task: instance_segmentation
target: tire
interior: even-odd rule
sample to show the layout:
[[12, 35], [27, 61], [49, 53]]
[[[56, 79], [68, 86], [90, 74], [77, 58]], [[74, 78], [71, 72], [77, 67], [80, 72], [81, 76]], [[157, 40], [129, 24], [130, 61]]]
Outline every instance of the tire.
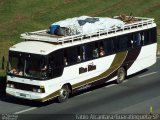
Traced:
[[70, 91], [68, 86], [66, 85], [62, 87], [59, 92], [58, 101], [60, 103], [65, 102], [69, 97], [69, 91]]
[[116, 83], [119, 84], [123, 82], [125, 80], [126, 76], [126, 72], [124, 68], [122, 67], [120, 67], [117, 72], [117, 78]]

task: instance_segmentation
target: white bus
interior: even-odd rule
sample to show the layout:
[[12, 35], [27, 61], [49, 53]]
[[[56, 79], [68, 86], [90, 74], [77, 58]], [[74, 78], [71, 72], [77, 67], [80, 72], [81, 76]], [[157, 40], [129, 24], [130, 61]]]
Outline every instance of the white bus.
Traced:
[[[21, 38], [26, 40], [23, 42], [21, 42], [9, 48], [9, 58], [7, 76], [7, 82], [6, 93], [9, 95], [21, 98], [26, 99], [44, 102], [49, 100], [53, 98], [58, 98], [58, 102], [63, 102], [67, 100], [69, 96], [75, 92], [89, 88], [94, 86], [98, 84], [102, 84], [109, 81], [116, 80], [117, 83], [121, 83], [127, 76], [142, 70], [151, 66], [156, 63], [157, 38], [156, 27], [154, 20], [150, 18], [134, 17], [134, 19], [131, 23], [126, 22], [124, 26], [120, 28], [114, 28], [111, 30], [103, 30], [90, 34], [83, 34], [68, 36], [62, 36], [52, 35], [47, 33], [48, 30], [44, 30], [26, 33], [22, 34]], [[115, 17], [116, 19], [120, 19], [119, 17]]]

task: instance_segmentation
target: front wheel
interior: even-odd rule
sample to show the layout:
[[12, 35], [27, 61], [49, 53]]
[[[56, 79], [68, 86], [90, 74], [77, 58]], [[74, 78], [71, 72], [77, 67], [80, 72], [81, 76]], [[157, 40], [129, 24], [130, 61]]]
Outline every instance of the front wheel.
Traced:
[[123, 82], [125, 80], [126, 76], [126, 72], [124, 68], [122, 67], [120, 67], [117, 72], [117, 80], [116, 81], [118, 84]]
[[62, 87], [59, 92], [58, 101], [60, 103], [64, 102], [68, 99], [69, 95], [69, 89], [67, 85], [66, 85]]

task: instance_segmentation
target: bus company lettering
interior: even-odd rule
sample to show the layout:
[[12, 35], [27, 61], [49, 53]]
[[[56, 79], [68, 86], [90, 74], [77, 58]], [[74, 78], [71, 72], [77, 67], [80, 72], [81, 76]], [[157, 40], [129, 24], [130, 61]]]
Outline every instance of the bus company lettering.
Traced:
[[95, 66], [93, 62], [87, 65], [89, 66], [86, 67], [80, 67], [79, 70], [79, 74], [80, 74], [94, 70], [96, 70], [96, 64]]

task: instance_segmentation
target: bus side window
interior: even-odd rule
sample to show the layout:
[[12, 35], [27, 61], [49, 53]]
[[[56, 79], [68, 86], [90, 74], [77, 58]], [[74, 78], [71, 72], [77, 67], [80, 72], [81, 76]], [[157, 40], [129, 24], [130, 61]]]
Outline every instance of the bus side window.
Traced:
[[93, 53], [92, 51], [93, 57], [94, 58], [98, 58], [99, 57], [98, 50], [98, 42], [95, 42], [93, 48]]
[[110, 54], [113, 53], [114, 46], [113, 45], [113, 41], [110, 37], [109, 39], [105, 39], [104, 42], [104, 49], [106, 54]]
[[82, 46], [77, 46], [77, 62], [82, 62], [83, 60], [83, 50]]
[[52, 77], [53, 78], [61, 76], [63, 72], [64, 61], [63, 56], [63, 50], [59, 50], [55, 51], [49, 55], [48, 70], [49, 77]]
[[85, 45], [84, 46], [85, 50], [84, 48], [85, 53], [84, 51], [85, 55], [85, 60], [89, 60], [93, 58], [93, 50], [94, 46], [93, 43], [88, 43]]
[[119, 41], [119, 49], [122, 50], [122, 51], [127, 49], [128, 47], [129, 49], [128, 36], [126, 35], [122, 35], [124, 36], [120, 36]]
[[116, 37], [112, 39], [113, 41], [113, 51], [115, 52], [119, 51], [119, 41], [117, 37]]
[[105, 55], [104, 46], [103, 41], [100, 41], [99, 46], [99, 56], [101, 57]]
[[135, 47], [141, 46], [142, 38], [140, 33], [132, 33], [129, 38], [131, 39], [131, 44], [132, 48]]
[[144, 44], [146, 45], [150, 43], [151, 43], [151, 38], [152, 40], [150, 30], [145, 30], [144, 33]]
[[152, 40], [152, 43], [155, 43], [157, 40], [157, 32], [156, 28], [157, 27], [151, 29]]
[[141, 39], [141, 44], [143, 47], [144, 43], [144, 32], [142, 32], [140, 33]]
[[64, 65], [69, 65], [73, 64], [77, 62], [77, 50], [75, 46], [74, 47], [66, 48], [64, 51]]
[[140, 46], [141, 45], [141, 41], [142, 41], [140, 33], [138, 33], [136, 34], [137, 46]]
[[156, 38], [157, 34], [156, 28], [152, 28], [146, 31], [147, 36], [146, 34], [147, 38], [148, 36], [148, 41], [145, 43], [148, 44], [155, 43], [156, 42]]
[[67, 49], [64, 49], [64, 65], [67, 66], [68, 64], [68, 54], [67, 56], [68, 52]]
[[130, 35], [125, 36], [127, 37], [127, 42], [126, 40], [127, 44], [127, 49], [131, 48], [132, 47], [132, 43], [130, 39]]
[[52, 56], [49, 57], [48, 70], [48, 75], [50, 79], [53, 75], [52, 76], [54, 65], [52, 64], [54, 64]]
[[83, 44], [82, 49], [82, 60], [85, 61], [86, 59], [86, 48]]
[[136, 46], [140, 46], [141, 44], [141, 37], [140, 33], [133, 33], [133, 44], [136, 48]]

